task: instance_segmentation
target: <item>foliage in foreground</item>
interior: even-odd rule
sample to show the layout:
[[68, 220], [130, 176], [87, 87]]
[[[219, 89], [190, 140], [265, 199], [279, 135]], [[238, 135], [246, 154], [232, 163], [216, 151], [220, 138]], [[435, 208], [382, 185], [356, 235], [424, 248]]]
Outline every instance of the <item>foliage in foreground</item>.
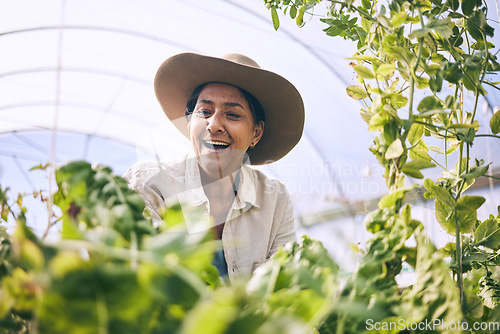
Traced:
[[[398, 1], [386, 6], [363, 0], [360, 6], [350, 2], [330, 1], [326, 33], [356, 41], [359, 46], [352, 65], [360, 84], [347, 87], [348, 95], [365, 103], [361, 113], [370, 130], [378, 133], [371, 150], [384, 168], [389, 193], [380, 199], [377, 210], [368, 214], [364, 222], [372, 235], [356, 272], [344, 282], [340, 282], [336, 267], [320, 244], [306, 238], [277, 252], [249, 281], [227, 286], [219, 280], [216, 270], [210, 263], [214, 247], [209, 236], [177, 233], [174, 226], [165, 231], [156, 231], [142, 214], [144, 204], [139, 196], [127, 188], [125, 181], [101, 166], [94, 168], [81, 161], [59, 168], [56, 174], [59, 190], [53, 199], [63, 212], [60, 243], [49, 244], [34, 235], [27, 226], [21, 197], [16, 202], [18, 209], [13, 211], [5, 189], [0, 192], [1, 217], [5, 221], [10, 214], [17, 222], [17, 230], [11, 237], [1, 228], [0, 271], [0, 324], [4, 332], [57, 333], [165, 333], [261, 333], [290, 332], [351, 333], [384, 331], [384, 325], [404, 324], [387, 332], [432, 332], [417, 325], [438, 320], [452, 328], [432, 328], [437, 331], [456, 332], [456, 324], [465, 323], [461, 328], [473, 328], [476, 323], [498, 323], [500, 319], [500, 217], [492, 215], [483, 222], [477, 221], [477, 210], [486, 199], [464, 193], [476, 180], [488, 172], [489, 165], [470, 156], [469, 150], [476, 138], [483, 136], [475, 119], [479, 96], [486, 94], [487, 74], [499, 71], [499, 66], [487, 37], [494, 33], [486, 18], [487, 7], [479, 1]], [[425, 179], [424, 185], [427, 199], [435, 198], [435, 220], [457, 240], [437, 252], [424, 236], [422, 225], [411, 217], [411, 206], [403, 204], [405, 195], [416, 187], [406, 185], [405, 178], [423, 179], [423, 170], [437, 165], [444, 171], [438, 180]], [[312, 9], [318, 1], [295, 2], [268, 0], [276, 26], [278, 7], [285, 8], [302, 25], [305, 12]], [[402, 290], [395, 282], [404, 265], [414, 267], [417, 283]], [[496, 112], [489, 121], [493, 136], [500, 132], [500, 113]], [[166, 213], [167, 225], [174, 225], [181, 213], [172, 209]], [[472, 106], [465, 104], [464, 96], [473, 96]], [[430, 136], [442, 146], [428, 146]], [[442, 159], [432, 158], [429, 149], [441, 155]], [[416, 240], [416, 246], [410, 246], [409, 239]], [[427, 94], [416, 94], [419, 88]]]
[[[359, 84], [346, 87], [347, 95], [362, 103], [361, 116], [368, 126], [368, 130], [377, 133], [371, 150], [383, 168], [389, 193], [380, 199], [377, 210], [368, 214], [365, 221], [367, 228], [373, 235], [359, 269], [343, 293], [353, 300], [383, 307], [379, 318], [385, 324], [402, 319], [412, 322], [441, 319], [448, 324], [464, 322], [463, 326], [439, 330], [455, 332], [467, 329], [484, 334], [488, 330], [476, 330], [474, 324], [500, 322], [500, 249], [500, 218], [493, 215], [481, 223], [477, 218], [477, 211], [487, 199], [467, 193], [478, 178], [488, 176], [490, 164], [470, 153], [473, 143], [483, 137], [500, 138], [500, 112], [488, 106], [492, 114], [489, 123], [480, 125], [476, 117], [480, 98], [486, 96], [488, 89], [498, 90], [498, 83], [491, 80], [500, 70], [495, 47], [489, 40], [495, 33], [488, 16], [488, 2], [479, 0], [392, 0], [382, 3], [375, 0], [297, 0], [265, 0], [276, 30], [279, 26], [278, 10], [282, 10], [301, 26], [305, 23], [304, 16], [312, 13], [322, 1], [327, 4], [325, 13], [313, 12], [325, 25], [324, 31], [328, 36], [341, 37], [356, 43], [357, 49], [350, 62]], [[423, 169], [441, 168], [441, 176], [434, 180], [427, 178], [420, 186], [426, 199], [435, 201], [435, 220], [455, 241], [433, 254], [432, 246], [423, 241], [421, 225], [410, 217], [410, 206], [403, 203], [405, 195], [416, 188], [415, 180], [424, 179]], [[417, 282], [400, 293], [394, 279], [404, 266], [414, 267], [417, 274]], [[338, 332], [362, 330], [362, 326], [348, 316], [330, 318]], [[415, 238], [418, 246], [410, 249], [405, 241]], [[397, 333], [404, 328], [390, 328]]]
[[28, 226], [25, 218], [27, 209], [22, 206], [22, 196], [15, 203], [9, 200], [6, 189], [1, 189], [2, 220], [6, 221], [8, 215], [18, 223], [12, 236], [1, 225], [0, 272], [0, 333], [255, 333], [289, 333], [308, 332], [328, 314], [336, 289], [338, 268], [321, 244], [306, 237], [278, 251], [249, 282], [236, 282], [230, 286], [220, 279], [216, 268], [211, 264], [215, 245], [209, 234], [186, 234], [177, 223], [183, 219], [179, 208], [171, 208], [166, 214], [170, 226], [157, 230], [152, 227], [151, 220], [143, 216], [144, 202], [134, 191], [128, 189], [125, 180], [112, 174], [111, 169], [101, 166], [91, 167], [87, 162], [72, 162], [56, 170], [58, 189], [53, 201], [62, 210], [60, 241], [50, 243], [36, 236]]
[[[378, 133], [371, 150], [384, 168], [389, 193], [381, 198], [377, 209], [366, 216], [365, 225], [372, 234], [355, 273], [344, 281], [339, 278], [338, 269], [319, 242], [303, 237], [301, 241], [282, 248], [246, 282], [236, 282], [230, 286], [221, 281], [211, 262], [214, 246], [209, 235], [186, 235], [175, 230], [181, 214], [173, 208], [166, 213], [168, 229], [159, 231], [152, 228], [151, 221], [142, 215], [144, 204], [138, 195], [128, 189], [123, 179], [113, 175], [108, 168], [77, 162], [61, 167], [56, 174], [59, 190], [53, 199], [63, 212], [60, 242], [49, 243], [35, 235], [27, 226], [21, 196], [15, 202], [8, 199], [6, 188], [0, 191], [1, 218], [6, 221], [9, 214], [18, 224], [12, 236], [0, 225], [0, 331], [7, 333], [190, 333], [398, 333], [455, 332], [476, 328], [475, 324], [500, 323], [500, 215], [478, 222], [477, 209], [485, 202], [484, 198], [465, 193], [477, 180], [488, 172], [489, 165], [469, 154], [476, 138], [500, 133], [500, 112], [493, 113], [490, 122], [491, 134], [480, 133], [476, 115], [479, 97], [486, 94], [486, 86], [497, 86], [486, 76], [500, 69], [491, 43], [486, 39], [494, 33], [487, 19], [487, 7], [482, 1], [396, 0], [386, 5], [364, 0], [359, 3], [330, 0], [329, 13], [324, 19], [326, 33], [355, 41], [359, 47], [352, 65], [360, 84], [347, 87], [347, 93], [366, 104], [360, 113], [370, 130]], [[435, 219], [456, 241], [437, 251], [424, 235], [422, 224], [411, 217], [411, 205], [403, 203], [405, 195], [416, 187], [407, 185], [406, 178], [423, 179], [422, 170], [437, 166], [443, 169], [442, 176], [436, 180], [425, 179], [426, 198], [435, 200]], [[305, 14], [321, 1], [267, 0], [275, 26], [279, 24], [277, 9], [285, 9], [301, 26]], [[396, 277], [406, 265], [416, 271], [416, 283], [403, 289], [396, 284]], [[441, 155], [442, 159], [430, 157], [429, 150]], [[493, 333], [491, 327], [475, 333]]]
[[[320, 243], [303, 236], [300, 241], [283, 247], [248, 280], [228, 285], [219, 278], [217, 271], [211, 264], [214, 248], [210, 235], [179, 232], [176, 227], [182, 216], [178, 208], [172, 208], [164, 215], [170, 219], [170, 227], [157, 230], [152, 228], [151, 221], [143, 216], [144, 204], [138, 195], [127, 188], [124, 180], [102, 166], [92, 167], [86, 162], [74, 162], [57, 169], [56, 176], [59, 189], [55, 196], [55, 203], [62, 209], [61, 240], [50, 243], [36, 236], [27, 225], [22, 200], [10, 202], [5, 189], [1, 191], [1, 209], [17, 221], [16, 231], [10, 236], [1, 226], [0, 271], [0, 332], [7, 333], [308, 333], [363, 333], [375, 323], [395, 323], [404, 320], [408, 329], [410, 324], [439, 319], [447, 323], [457, 323], [463, 320], [458, 291], [442, 259], [422, 233], [422, 225], [411, 218], [409, 204], [396, 214], [385, 208], [367, 216], [367, 226], [374, 234], [361, 261], [359, 270], [345, 281], [340, 279], [338, 267]], [[480, 279], [478, 294], [495, 310], [498, 302], [496, 279], [491, 272]], [[402, 258], [413, 264], [417, 274], [417, 283], [400, 294], [395, 278], [401, 269]], [[488, 231], [494, 230], [499, 218], [491, 218], [483, 223], [471, 245], [498, 246]], [[413, 234], [416, 238], [416, 248], [405, 247], [405, 241]], [[495, 320], [499, 311], [491, 311], [480, 315]]]

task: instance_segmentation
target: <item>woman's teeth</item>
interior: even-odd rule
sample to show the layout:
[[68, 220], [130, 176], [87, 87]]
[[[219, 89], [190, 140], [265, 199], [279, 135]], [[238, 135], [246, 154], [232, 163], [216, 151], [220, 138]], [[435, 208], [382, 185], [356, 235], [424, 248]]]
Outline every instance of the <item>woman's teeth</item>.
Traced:
[[206, 147], [207, 146], [209, 148], [220, 149], [224, 149], [228, 147], [229, 145], [229, 144], [224, 142], [218, 141], [206, 140], [208, 141], [204, 141]]

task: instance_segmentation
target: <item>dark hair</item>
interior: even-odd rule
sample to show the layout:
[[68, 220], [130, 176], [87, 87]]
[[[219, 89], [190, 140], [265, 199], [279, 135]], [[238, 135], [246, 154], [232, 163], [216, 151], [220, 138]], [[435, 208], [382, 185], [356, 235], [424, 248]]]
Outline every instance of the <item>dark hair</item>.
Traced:
[[[245, 98], [249, 106], [251, 112], [253, 116], [255, 125], [259, 124], [261, 121], [265, 122], [265, 116], [263, 108], [260, 102], [251, 94], [245, 90], [239, 87], [233, 86], [240, 90]], [[202, 90], [209, 83], [205, 83], [198, 86], [193, 92], [187, 103], [185, 111], [185, 115], [188, 120], [193, 112], [197, 102], [199, 96]]]

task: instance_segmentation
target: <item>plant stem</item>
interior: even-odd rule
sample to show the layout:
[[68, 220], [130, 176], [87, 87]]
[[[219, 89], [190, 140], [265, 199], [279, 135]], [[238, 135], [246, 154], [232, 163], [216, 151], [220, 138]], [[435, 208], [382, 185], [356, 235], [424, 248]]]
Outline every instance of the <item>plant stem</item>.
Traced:
[[477, 134], [479, 135], [475, 135], [475, 137], [491, 137], [500, 139], [500, 136], [491, 134]]
[[462, 249], [460, 229], [458, 222], [455, 222], [456, 240], [456, 248], [455, 253], [457, 264], [457, 284], [459, 289], [461, 305], [462, 305], [462, 310], [465, 309], [464, 290], [463, 282], [462, 263]]
[[336, 333], [336, 334], [340, 334], [344, 333], [344, 325], [346, 317], [345, 313], [341, 313], [340, 315], [339, 313], [339, 319], [337, 324]]
[[447, 170], [448, 166], [448, 152], [447, 154], [448, 149], [448, 145], [447, 134], [448, 130], [445, 131], [444, 144], [444, 149], [445, 155], [444, 153], [445, 163], [445, 167]]
[[[462, 266], [462, 246], [459, 221], [455, 220], [456, 240], [456, 253], [455, 253], [457, 264], [457, 283], [460, 293], [460, 299], [463, 311], [466, 307], [466, 301], [464, 298], [463, 273]], [[458, 175], [462, 175], [462, 171], [463, 141], [460, 144], [459, 158], [459, 162]], [[459, 186], [456, 196], [456, 200], [460, 199], [465, 183], [463, 179]], [[469, 157], [469, 144], [467, 144], [466, 149], [466, 165], [465, 172], [467, 173], [469, 169], [469, 163], [468, 165]]]
[[[457, 171], [458, 169], [457, 175], [461, 175], [463, 171], [462, 170], [463, 149], [463, 142], [460, 142], [459, 155], [458, 166]], [[462, 180], [456, 194], [456, 199], [457, 201], [460, 196], [465, 182], [465, 180]]]
[[[409, 96], [409, 117], [411, 121], [413, 110], [414, 88], [415, 84], [414, 79], [421, 58], [423, 48], [424, 38], [418, 38], [418, 48], [417, 53], [416, 62], [412, 68], [412, 72], [410, 74], [410, 84], [409, 89], [410, 87]], [[419, 16], [422, 29], [425, 27], [424, 21], [423, 20], [423, 16], [421, 11], [420, 8], [417, 8]]]

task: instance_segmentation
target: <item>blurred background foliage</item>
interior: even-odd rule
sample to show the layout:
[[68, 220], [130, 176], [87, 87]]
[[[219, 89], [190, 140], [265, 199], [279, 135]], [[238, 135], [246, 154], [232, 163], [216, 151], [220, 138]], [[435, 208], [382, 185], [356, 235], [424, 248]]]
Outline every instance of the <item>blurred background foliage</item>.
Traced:
[[[225, 283], [211, 263], [216, 246], [210, 234], [186, 234], [181, 230], [182, 216], [179, 207], [169, 208], [164, 214], [166, 225], [156, 230], [144, 210], [143, 200], [108, 168], [79, 161], [61, 166], [54, 172], [59, 191], [47, 198], [41, 192], [25, 195], [10, 194], [9, 189], [0, 189], [1, 222], [16, 221], [16, 229], [11, 235], [0, 224], [0, 332], [7, 333], [337, 333], [457, 332], [449, 329], [410, 329], [412, 324], [438, 320], [451, 324], [466, 323], [470, 329], [475, 323], [500, 322], [500, 217], [495, 213], [482, 222], [477, 219], [477, 210], [487, 199], [466, 193], [477, 179], [487, 174], [489, 164], [469, 156], [469, 149], [480, 135], [497, 138], [500, 131], [500, 113], [492, 113], [490, 124], [491, 134], [478, 133], [476, 114], [478, 97], [487, 93], [485, 87], [497, 87], [488, 75], [500, 71], [493, 45], [488, 40], [494, 31], [487, 19], [487, 5], [480, 0], [435, 0], [395, 1], [385, 4], [367, 0], [360, 2], [329, 0], [326, 15], [321, 15], [326, 34], [352, 40], [358, 48], [351, 65], [360, 84], [347, 87], [347, 94], [365, 105], [360, 114], [370, 130], [377, 134], [371, 150], [384, 169], [388, 193], [380, 199], [376, 210], [366, 215], [365, 226], [372, 236], [367, 244], [354, 248], [361, 255], [357, 269], [349, 275], [342, 273], [320, 243], [303, 235], [300, 241], [284, 246], [249, 279]], [[435, 219], [456, 241], [438, 250], [428, 241], [420, 222], [412, 218], [410, 205], [405, 203], [405, 196], [417, 190], [435, 201]], [[320, 0], [266, 0], [274, 27], [279, 28], [278, 10], [282, 10], [301, 27]], [[36, 236], [26, 222], [25, 196], [33, 196], [46, 203], [50, 218], [45, 235]], [[437, 166], [444, 172], [438, 179], [425, 179], [422, 186], [409, 185], [406, 178], [424, 179], [423, 170]], [[395, 279], [406, 268], [413, 268], [417, 277], [411, 286], [399, 286]], [[46, 235], [55, 226], [61, 226], [58, 240], [49, 240]], [[405, 328], [375, 328], [374, 324], [405, 323]], [[464, 107], [464, 96], [473, 96], [472, 110]], [[430, 157], [429, 149], [442, 155], [444, 163]], [[430, 138], [441, 140], [442, 146], [429, 146]], [[475, 331], [490, 334], [496, 330]]]

